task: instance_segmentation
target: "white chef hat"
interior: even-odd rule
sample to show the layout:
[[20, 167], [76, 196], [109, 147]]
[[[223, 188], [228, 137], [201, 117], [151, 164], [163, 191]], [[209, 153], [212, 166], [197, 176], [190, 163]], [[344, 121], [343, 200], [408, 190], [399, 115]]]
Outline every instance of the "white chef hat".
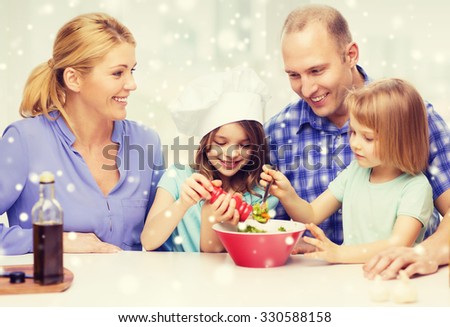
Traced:
[[252, 69], [243, 67], [238, 67], [226, 72], [212, 73], [198, 78], [194, 80], [187, 86], [179, 97], [168, 105], [175, 123], [180, 133], [191, 136], [198, 136], [202, 137], [216, 128], [226, 124], [243, 120], [252, 120], [263, 123], [263, 110], [270, 97], [267, 86]]

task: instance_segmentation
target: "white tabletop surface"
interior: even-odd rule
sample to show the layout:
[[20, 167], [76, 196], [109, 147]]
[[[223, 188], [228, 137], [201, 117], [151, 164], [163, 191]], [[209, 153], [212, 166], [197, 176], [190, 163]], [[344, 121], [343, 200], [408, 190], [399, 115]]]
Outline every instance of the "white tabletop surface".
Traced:
[[[114, 254], [64, 254], [64, 266], [74, 272], [74, 279], [70, 288], [64, 292], [58, 293], [16, 295], [0, 295], [0, 307], [12, 306], [16, 307], [33, 306], [74, 306], [91, 307], [172, 306], [231, 307], [257, 307], [342, 306], [400, 306], [391, 301], [380, 303], [373, 302], [368, 292], [374, 283], [364, 278], [360, 265], [332, 265], [319, 261], [307, 259], [300, 255], [292, 256], [285, 266], [273, 268], [245, 268], [236, 266], [227, 254], [140, 252], [121, 252]], [[443, 267], [435, 274], [412, 279], [411, 283], [418, 289], [418, 302], [404, 306], [425, 306], [450, 307], [449, 267]], [[0, 265], [29, 264], [33, 262], [32, 254], [20, 256], [0, 256]], [[399, 280], [383, 282], [391, 291]]]

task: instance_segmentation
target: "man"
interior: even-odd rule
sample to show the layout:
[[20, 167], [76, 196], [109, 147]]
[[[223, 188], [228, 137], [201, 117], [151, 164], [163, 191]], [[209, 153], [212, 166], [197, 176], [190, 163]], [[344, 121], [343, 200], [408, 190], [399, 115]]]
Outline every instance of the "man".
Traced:
[[[334, 8], [320, 5], [312, 5], [293, 10], [284, 23], [281, 44], [284, 64], [292, 89], [301, 97], [296, 103], [290, 104], [266, 123], [265, 127], [270, 143], [272, 164], [285, 174], [301, 197], [310, 202], [323, 192], [331, 181], [350, 163], [353, 158], [348, 139], [348, 124], [349, 114], [343, 106], [343, 101], [349, 89], [361, 87], [370, 80], [362, 67], [358, 66], [359, 52], [358, 45], [353, 41], [346, 19]], [[435, 206], [443, 216], [450, 209], [450, 144], [448, 127], [440, 116], [427, 103], [430, 135], [430, 143], [429, 168], [425, 173], [432, 186]], [[329, 239], [335, 243], [342, 244], [342, 213], [339, 211], [320, 225]], [[428, 225], [427, 235], [435, 231], [440, 219], [436, 212]], [[277, 208], [277, 219], [290, 219], [280, 204]]]

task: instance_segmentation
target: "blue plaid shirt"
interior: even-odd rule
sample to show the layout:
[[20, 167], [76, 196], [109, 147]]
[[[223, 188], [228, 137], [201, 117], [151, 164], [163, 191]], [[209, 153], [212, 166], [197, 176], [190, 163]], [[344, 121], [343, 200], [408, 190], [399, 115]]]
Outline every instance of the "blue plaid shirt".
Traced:
[[[307, 201], [311, 202], [328, 188], [329, 183], [353, 160], [353, 154], [349, 145], [348, 121], [342, 128], [338, 128], [326, 118], [317, 116], [306, 102], [301, 99], [295, 103], [290, 104], [282, 111], [270, 119], [265, 125], [266, 134], [269, 139], [271, 163], [279, 169], [290, 181], [299, 196]], [[434, 200], [450, 187], [450, 134], [449, 129], [445, 122], [434, 110], [431, 104], [427, 104], [430, 135], [430, 150], [429, 167], [425, 174], [429, 180], [433, 189]], [[319, 225], [324, 231], [329, 239], [338, 244], [343, 244], [342, 211], [339, 210]], [[426, 236], [435, 231], [439, 222], [439, 215], [435, 209], [433, 216], [430, 220]], [[277, 219], [289, 220], [290, 219], [280, 202], [277, 208]], [[358, 66], [359, 70], [367, 84], [370, 80], [364, 70]]]

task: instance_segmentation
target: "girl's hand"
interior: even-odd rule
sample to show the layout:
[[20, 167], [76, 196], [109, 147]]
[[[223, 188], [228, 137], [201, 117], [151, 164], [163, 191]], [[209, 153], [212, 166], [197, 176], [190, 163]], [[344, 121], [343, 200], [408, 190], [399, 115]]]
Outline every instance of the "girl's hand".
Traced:
[[190, 177], [186, 179], [181, 188], [180, 203], [187, 207], [191, 207], [192, 206], [202, 199], [210, 199], [210, 193], [213, 189], [212, 183], [204, 176], [198, 173], [193, 173]]
[[227, 221], [235, 225], [239, 222], [239, 214], [236, 208], [236, 201], [232, 198], [230, 194], [221, 194], [212, 204], [208, 202], [203, 205], [209, 207], [205, 208], [208, 212], [208, 213], [212, 221], [214, 218], [216, 222], [222, 222]]
[[63, 232], [63, 251], [67, 253], [115, 253], [123, 250], [116, 246], [102, 241], [93, 233]]
[[290, 195], [295, 192], [289, 180], [285, 176], [284, 174], [277, 170], [271, 169], [264, 165], [263, 167], [263, 171], [260, 176], [261, 177], [260, 184], [265, 188], [273, 179], [274, 181], [269, 190], [269, 193], [275, 196], [280, 199]]
[[[201, 211], [200, 249], [201, 252], [208, 252], [212, 253], [223, 252], [224, 248], [220, 240], [212, 227], [215, 224], [219, 222], [228, 221], [235, 225], [239, 220], [239, 215], [236, 209], [236, 201], [232, 199], [230, 194], [222, 194], [214, 200], [214, 204], [207, 200], [203, 205]], [[221, 183], [217, 184], [216, 181], [212, 181], [215, 186], [221, 186]]]
[[316, 252], [305, 253], [305, 257], [325, 260], [329, 262], [334, 263], [339, 262], [338, 255], [339, 257], [340, 246], [334, 243], [328, 239], [322, 229], [316, 225], [311, 223], [309, 224], [305, 224], [306, 229], [310, 231], [315, 238], [307, 237], [308, 236], [303, 237], [304, 241], [309, 244], [317, 248]]
[[304, 238], [299, 238], [298, 242], [296, 244], [291, 252], [291, 254], [295, 255], [298, 254], [303, 254], [317, 251], [317, 248], [307, 243], [302, 239]]

